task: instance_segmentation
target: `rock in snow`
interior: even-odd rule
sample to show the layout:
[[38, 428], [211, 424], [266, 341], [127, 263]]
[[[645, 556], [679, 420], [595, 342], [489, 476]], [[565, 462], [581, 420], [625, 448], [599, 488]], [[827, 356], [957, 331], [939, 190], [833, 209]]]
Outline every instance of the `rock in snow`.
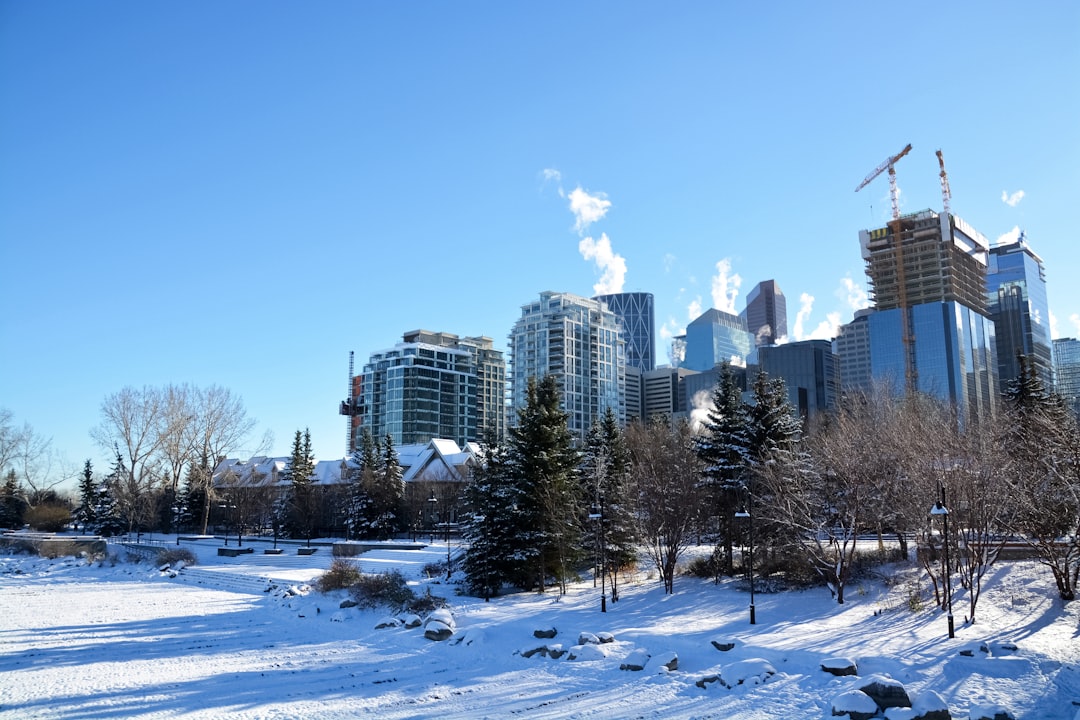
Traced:
[[850, 690], [839, 695], [832, 700], [832, 716], [839, 716], [847, 715], [852, 720], [868, 720], [876, 715], [879, 709], [875, 700], [860, 690]]
[[822, 660], [821, 667], [822, 670], [836, 676], [850, 676], [857, 675], [857, 664], [849, 658], [837, 657]]

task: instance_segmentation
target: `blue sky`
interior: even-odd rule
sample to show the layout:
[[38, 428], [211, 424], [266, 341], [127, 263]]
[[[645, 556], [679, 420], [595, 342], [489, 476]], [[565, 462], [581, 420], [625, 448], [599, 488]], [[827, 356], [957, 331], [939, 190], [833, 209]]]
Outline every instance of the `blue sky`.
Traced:
[[70, 464], [108, 465], [88, 435], [104, 397], [128, 385], [218, 384], [242, 396], [250, 414], [277, 437], [273, 453], [286, 454], [294, 430], [310, 426], [317, 455], [328, 459], [344, 452], [345, 422], [335, 411], [346, 393], [348, 352], [355, 349], [358, 365], [414, 328], [492, 337], [500, 349], [522, 306], [546, 289], [592, 295], [595, 289], [653, 292], [661, 334], [670, 335], [708, 307], [741, 309], [754, 283], [775, 278], [788, 298], [790, 334], [806, 338], [848, 320], [866, 289], [857, 232], [884, 224], [890, 213], [885, 177], [854, 194], [865, 174], [909, 142], [915, 149], [896, 165], [903, 212], [942, 207], [935, 149], [944, 150], [955, 211], [993, 241], [1020, 227], [1045, 262], [1056, 337], [1080, 335], [1079, 251], [1074, 216], [1080, 185], [1080, 6], [1075, 3], [506, 3], [486, 2], [158, 3], [102, 2], [0, 2], [0, 345], [0, 405], [44, 435]]

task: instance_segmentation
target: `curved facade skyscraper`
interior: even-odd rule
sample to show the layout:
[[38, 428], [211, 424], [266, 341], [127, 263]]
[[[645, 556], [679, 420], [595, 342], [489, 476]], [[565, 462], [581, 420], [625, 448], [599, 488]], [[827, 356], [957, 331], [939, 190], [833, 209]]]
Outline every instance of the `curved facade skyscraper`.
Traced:
[[605, 302], [618, 319], [622, 328], [626, 354], [626, 364], [646, 372], [655, 369], [654, 340], [654, 299], [652, 293], [640, 292], [597, 295], [593, 299]]

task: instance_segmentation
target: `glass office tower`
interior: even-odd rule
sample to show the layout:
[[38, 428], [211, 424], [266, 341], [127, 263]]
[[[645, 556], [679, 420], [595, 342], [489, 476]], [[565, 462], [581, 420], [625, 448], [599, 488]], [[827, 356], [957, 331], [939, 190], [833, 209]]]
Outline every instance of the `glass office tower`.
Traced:
[[654, 299], [652, 293], [638, 292], [598, 295], [593, 299], [605, 302], [619, 320], [625, 344], [626, 365], [640, 369], [643, 373], [655, 369], [654, 342], [655, 327], [654, 314]]
[[714, 309], [710, 309], [687, 325], [685, 337], [685, 356], [679, 367], [700, 371], [706, 371], [726, 361], [734, 365], [745, 365], [746, 359], [755, 347], [753, 337], [747, 329], [745, 322], [741, 317]]
[[1029, 248], [1022, 232], [1017, 241], [990, 248], [987, 290], [990, 316], [995, 321], [999, 383], [1002, 387], [1019, 376], [1018, 354], [1024, 354], [1034, 366], [1036, 372], [1047, 388], [1053, 387], [1053, 362], [1045, 272], [1042, 260]]

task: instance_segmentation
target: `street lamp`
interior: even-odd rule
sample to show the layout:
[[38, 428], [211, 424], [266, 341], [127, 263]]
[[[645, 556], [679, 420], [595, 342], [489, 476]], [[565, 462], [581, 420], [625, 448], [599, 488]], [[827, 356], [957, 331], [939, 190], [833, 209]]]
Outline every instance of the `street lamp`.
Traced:
[[945, 600], [948, 625], [948, 635], [950, 639], [955, 638], [954, 619], [952, 609], [951, 574], [951, 569], [949, 557], [949, 538], [948, 523], [949, 511], [945, 505], [945, 488], [941, 486], [941, 500], [935, 503], [930, 512], [931, 516], [941, 516], [943, 520], [943, 537], [945, 568], [945, 584], [946, 596]]
[[596, 523], [597, 544], [599, 548], [600, 556], [601, 590], [601, 612], [606, 612], [606, 555], [605, 534], [603, 530], [603, 523], [604, 517], [603, 512], [604, 498], [600, 495], [599, 502], [593, 505], [590, 511], [588, 518]]
[[739, 509], [735, 514], [735, 518], [747, 518], [749, 527], [749, 562], [748, 569], [750, 589], [750, 603], [749, 607], [750, 615], [750, 624], [756, 624], [755, 600], [754, 595], [753, 555], [754, 545], [753, 527], [752, 516], [752, 495], [747, 492], [748, 502], [745, 509]]

